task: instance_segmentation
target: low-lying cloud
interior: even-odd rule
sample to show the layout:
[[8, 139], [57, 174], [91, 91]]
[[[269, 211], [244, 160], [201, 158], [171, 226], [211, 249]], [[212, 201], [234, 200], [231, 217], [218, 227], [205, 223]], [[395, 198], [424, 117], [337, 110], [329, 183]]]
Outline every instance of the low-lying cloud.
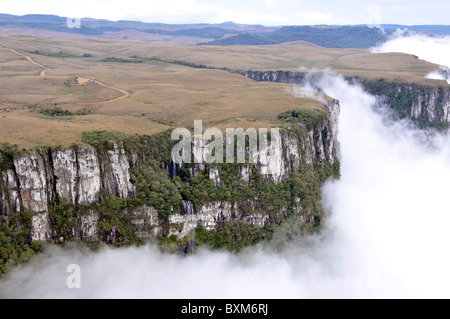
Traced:
[[449, 68], [445, 66], [441, 66], [439, 71], [434, 71], [426, 75], [426, 78], [431, 79], [440, 80], [444, 80], [448, 82], [450, 85], [450, 70]]
[[444, 66], [425, 76], [428, 78], [446, 80], [450, 83], [450, 36], [429, 37], [423, 34], [403, 31], [396, 32], [391, 39], [380, 46], [371, 49], [371, 51], [375, 53], [398, 52], [406, 53], [415, 55], [419, 58], [442, 66]]

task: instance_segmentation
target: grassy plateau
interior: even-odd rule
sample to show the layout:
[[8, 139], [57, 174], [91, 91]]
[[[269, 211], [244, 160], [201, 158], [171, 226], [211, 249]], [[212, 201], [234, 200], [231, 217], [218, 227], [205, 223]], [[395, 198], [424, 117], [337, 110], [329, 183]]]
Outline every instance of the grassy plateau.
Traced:
[[0, 142], [6, 142], [26, 148], [42, 145], [57, 146], [68, 146], [74, 143], [80, 143], [82, 132], [94, 130], [109, 130], [123, 132], [130, 135], [152, 134], [176, 127], [191, 127], [194, 120], [203, 120], [204, 128], [215, 127], [223, 129], [227, 127], [273, 127], [279, 124], [278, 114], [294, 109], [320, 109], [322, 104], [314, 100], [294, 97], [292, 84], [255, 82], [240, 75], [236, 72], [248, 70], [283, 70], [287, 71], [330, 70], [348, 76], [357, 76], [369, 79], [383, 79], [413, 82], [429, 85], [442, 85], [442, 81], [424, 79], [426, 74], [436, 69], [436, 65], [418, 59], [410, 55], [397, 53], [373, 54], [365, 49], [327, 49], [301, 42], [266, 46], [194, 46], [85, 38], [38, 37], [22, 35], [0, 35]]

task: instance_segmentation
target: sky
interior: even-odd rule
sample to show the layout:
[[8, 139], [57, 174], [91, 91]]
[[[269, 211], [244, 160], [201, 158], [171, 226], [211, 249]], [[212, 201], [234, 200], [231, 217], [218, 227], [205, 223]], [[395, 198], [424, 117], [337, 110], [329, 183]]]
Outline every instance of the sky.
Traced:
[[53, 14], [67, 17], [80, 18], [88, 17], [112, 20], [134, 20], [148, 22], [177, 23], [218, 23], [229, 21], [246, 24], [261, 24], [266, 26], [285, 25], [338, 24], [401, 24], [408, 25], [431, 24], [449, 24], [448, 15], [450, 11], [450, 2], [446, 0], [427, 1], [423, 0], [346, 0], [336, 1], [314, 0], [233, 0], [224, 1], [220, 0], [148, 0], [144, 1], [134, 0], [123, 1], [119, 0], [44, 0], [40, 1], [30, 0], [0, 0], [0, 12], [17, 15], [32, 14]]

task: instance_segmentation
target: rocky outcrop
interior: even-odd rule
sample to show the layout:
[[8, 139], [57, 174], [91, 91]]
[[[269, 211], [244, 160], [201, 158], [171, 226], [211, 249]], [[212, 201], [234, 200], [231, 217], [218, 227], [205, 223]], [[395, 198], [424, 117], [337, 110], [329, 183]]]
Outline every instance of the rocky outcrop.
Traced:
[[50, 226], [50, 223], [48, 211], [44, 213], [35, 214], [32, 218], [31, 235], [32, 240], [47, 241], [52, 240], [50, 239], [54, 238], [54, 234]]
[[21, 204], [20, 194], [18, 190], [18, 185], [13, 170], [6, 170], [1, 173], [0, 178], [0, 215], [6, 216], [20, 212], [20, 208]]
[[[104, 191], [107, 195], [119, 198], [128, 198], [134, 196], [135, 188], [130, 182], [129, 161], [123, 150], [116, 145], [114, 150], [106, 152], [108, 156], [105, 161], [101, 161], [94, 147], [84, 146], [76, 149], [52, 150], [36, 149], [13, 158], [14, 168], [2, 172], [2, 180], [9, 191], [10, 203], [18, 212], [22, 209], [37, 213], [47, 211], [55, 199], [64, 200], [75, 205], [91, 205], [100, 201], [100, 192]], [[20, 197], [14, 192], [16, 188], [20, 189]], [[16, 205], [19, 199], [21, 205]]]
[[56, 192], [60, 198], [64, 199], [73, 204], [78, 204], [79, 202], [77, 194], [78, 192], [77, 186], [78, 178], [78, 167], [77, 163], [76, 152], [72, 149], [69, 149], [61, 151], [52, 150], [52, 157], [54, 165], [54, 173], [56, 184]]
[[87, 205], [95, 203], [99, 201], [99, 196], [101, 187], [100, 166], [96, 151], [93, 147], [82, 147], [77, 150], [76, 154], [78, 166], [78, 185], [75, 187], [78, 191], [76, 198], [78, 204]]
[[216, 230], [222, 225], [231, 221], [238, 221], [246, 224], [250, 224], [258, 227], [262, 227], [271, 222], [269, 214], [264, 214], [258, 213], [248, 214], [241, 210], [237, 203], [223, 202], [214, 202], [212, 203], [204, 204], [191, 214], [180, 214], [180, 213], [169, 215], [169, 221], [170, 227], [169, 232], [169, 236], [175, 235], [180, 239], [193, 234], [192, 232], [199, 224], [209, 231]]
[[209, 175], [210, 179], [215, 183], [213, 184], [217, 187], [220, 187], [221, 184], [220, 179], [219, 170], [217, 166], [213, 166], [209, 168]]
[[198, 225], [202, 225], [207, 230], [215, 230], [221, 225], [232, 220], [232, 204], [225, 202], [216, 202], [203, 205], [194, 211], [188, 214], [177, 213], [169, 216], [169, 223], [171, 226], [169, 230], [169, 236], [173, 235], [177, 235], [178, 238], [183, 238], [190, 234]]
[[56, 184], [56, 194], [61, 198], [75, 205], [86, 205], [93, 204], [99, 201], [99, 196], [101, 185], [100, 167], [97, 154], [93, 147], [81, 147], [76, 150], [72, 149], [60, 150], [52, 150], [52, 156], [54, 173]]
[[[135, 195], [135, 187], [130, 183], [129, 161], [123, 149], [114, 144], [114, 149], [107, 151], [105, 156], [101, 157], [92, 146], [81, 146], [75, 149], [49, 149], [39, 148], [20, 154], [11, 157], [11, 165], [6, 169], [0, 167], [0, 215], [7, 216], [25, 211], [33, 213], [31, 224], [31, 236], [33, 240], [50, 240], [55, 235], [50, 222], [49, 213], [50, 209], [55, 203], [64, 201], [73, 205], [92, 205], [101, 201], [100, 194], [114, 198], [129, 198]], [[90, 240], [99, 239], [95, 227], [99, 217], [94, 213], [89, 214], [81, 217], [74, 229], [74, 238], [78, 238]], [[3, 154], [0, 160], [4, 161]]]
[[74, 231], [74, 238], [84, 240], [88, 242], [92, 242], [99, 241], [100, 239], [97, 225], [99, 220], [99, 214], [94, 211], [89, 211], [88, 213], [80, 216], [77, 227]]
[[35, 213], [48, 211], [49, 205], [52, 199], [51, 185], [48, 184], [52, 182], [51, 181], [48, 175], [51, 169], [48, 162], [48, 156], [47, 158], [41, 154], [41, 150], [36, 150], [13, 159], [15, 169], [15, 173], [17, 177], [22, 201], [21, 206], [27, 210]]
[[118, 144], [114, 144], [114, 150], [107, 151], [107, 160], [102, 162], [101, 168], [103, 173], [102, 180], [103, 187], [107, 192], [108, 194], [112, 194], [119, 198], [123, 198], [134, 197], [135, 193], [135, 189], [130, 180], [129, 168], [130, 168], [128, 157], [125, 154], [123, 147], [119, 148]]
[[241, 165], [239, 169], [238, 178], [246, 184], [248, 185], [250, 181], [251, 176], [251, 172], [252, 172], [249, 165]]
[[158, 212], [154, 208], [143, 205], [143, 206], [132, 212], [132, 217], [131, 222], [132, 226], [136, 229], [135, 233], [139, 238], [146, 239], [153, 237], [160, 236], [162, 233], [162, 228], [161, 221], [158, 216]]
[[304, 126], [305, 134], [300, 136], [287, 130], [280, 131], [280, 135], [275, 139], [275, 143], [271, 143], [267, 150], [258, 152], [258, 162], [255, 166], [260, 174], [275, 183], [280, 183], [287, 179], [303, 165], [307, 165], [312, 169], [317, 166], [325, 163], [334, 164], [336, 157], [336, 147], [338, 128], [338, 118], [340, 110], [339, 102], [336, 100], [330, 100], [324, 107], [327, 112], [327, 118], [308, 132]]
[[245, 71], [240, 74], [246, 77], [259, 82], [276, 82], [294, 84], [298, 84], [302, 82], [305, 78], [307, 73], [298, 72], [284, 71]]

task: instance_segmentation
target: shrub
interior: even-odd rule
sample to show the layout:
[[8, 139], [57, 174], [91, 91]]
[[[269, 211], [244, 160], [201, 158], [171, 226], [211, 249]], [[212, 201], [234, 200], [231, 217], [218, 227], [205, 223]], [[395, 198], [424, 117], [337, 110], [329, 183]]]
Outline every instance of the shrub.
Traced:
[[314, 110], [302, 109], [297, 109], [291, 111], [285, 112], [278, 115], [278, 119], [286, 122], [293, 123], [302, 123], [307, 129], [309, 131], [318, 126], [318, 124], [326, 119], [326, 114], [324, 110], [312, 109]]
[[53, 117], [57, 117], [68, 116], [73, 115], [73, 113], [67, 110], [63, 109], [59, 107], [55, 107], [53, 108], [39, 108], [38, 111], [40, 113], [49, 116]]

